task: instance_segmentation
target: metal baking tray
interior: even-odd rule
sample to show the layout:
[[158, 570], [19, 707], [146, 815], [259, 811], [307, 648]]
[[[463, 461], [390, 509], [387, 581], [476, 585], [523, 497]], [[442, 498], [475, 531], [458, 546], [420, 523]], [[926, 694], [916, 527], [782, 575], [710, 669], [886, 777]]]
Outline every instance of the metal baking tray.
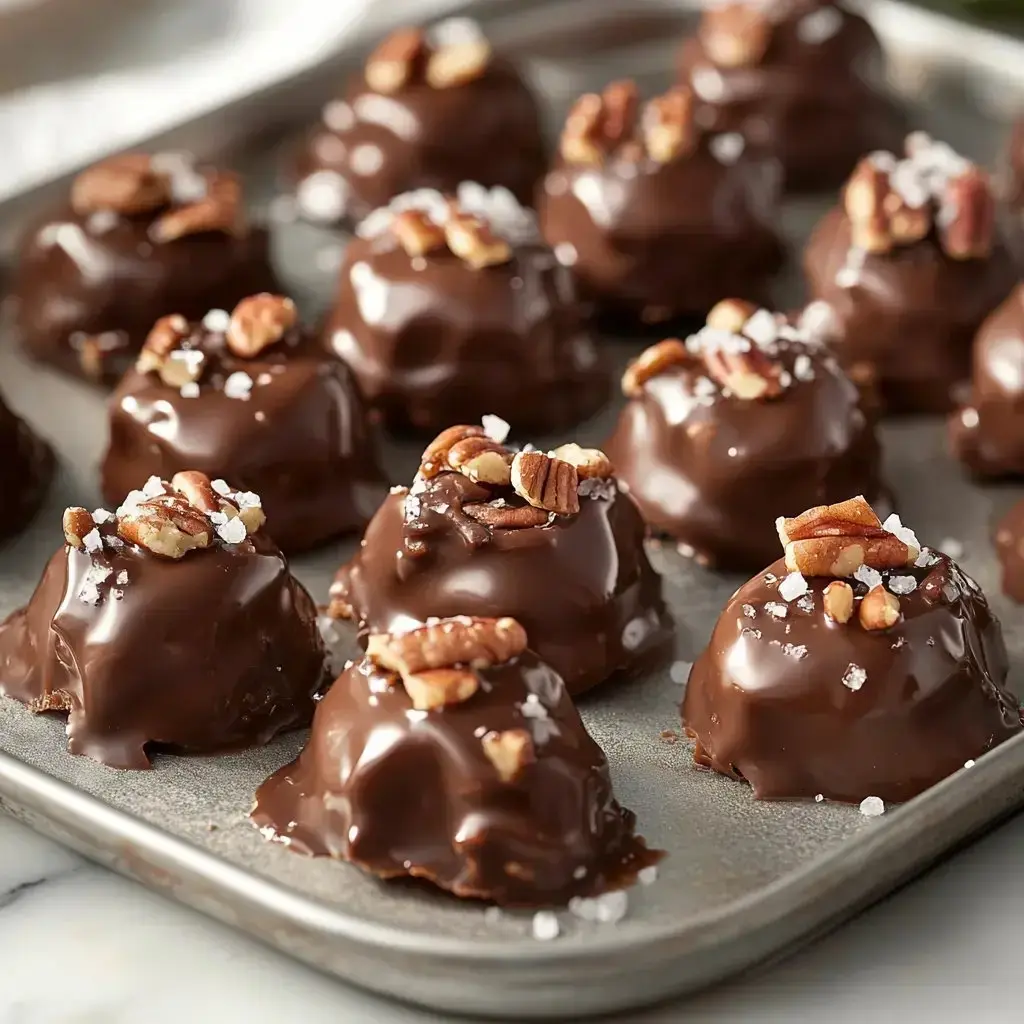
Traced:
[[[14, 701], [0, 701], [0, 806], [30, 826], [121, 872], [317, 967], [361, 986], [432, 1008], [487, 1017], [564, 1019], [631, 1008], [697, 988], [788, 952], [841, 921], [1024, 803], [1024, 736], [1009, 742], [907, 804], [870, 819], [853, 807], [814, 802], [758, 803], [743, 784], [692, 768], [690, 744], [676, 738], [682, 677], [708, 637], [717, 613], [740, 579], [706, 572], [664, 546], [651, 548], [678, 621], [675, 664], [639, 682], [605, 688], [580, 700], [584, 720], [609, 755], [618, 797], [638, 813], [640, 828], [652, 845], [669, 851], [653, 884], [630, 889], [628, 915], [616, 924], [594, 924], [561, 913], [561, 937], [545, 943], [532, 938], [530, 915], [488, 911], [416, 885], [380, 884], [345, 864], [308, 859], [266, 842], [246, 819], [256, 785], [300, 750], [305, 734], [291, 734], [262, 749], [218, 758], [158, 757], [152, 772], [118, 772], [66, 754], [61, 719], [34, 717]], [[574, 94], [619, 75], [636, 73], [648, 88], [666, 83], [676, 42], [692, 17], [678, 5], [624, 0], [523, 0], [513, 17], [503, 13], [487, 27], [495, 40], [523, 58], [549, 104], [553, 126]], [[1004, 129], [992, 116], [1024, 102], [1024, 46], [888, 0], [876, 0], [871, 10], [894, 58], [894, 82], [922, 114], [918, 122], [981, 160], [994, 156]], [[1004, 624], [1014, 666], [1011, 687], [1023, 694], [1024, 617], [1001, 597], [989, 536], [991, 520], [1018, 495], [1013, 489], [979, 488], [967, 482], [948, 456], [939, 422], [903, 421], [883, 427], [888, 475], [904, 516], [926, 543], [964, 546], [963, 563], [985, 588]], [[0, 380], [11, 401], [57, 444], [63, 468], [46, 508], [27, 533], [0, 550], [0, 615], [26, 601], [50, 552], [60, 541], [60, 513], [67, 504], [97, 505], [96, 470], [105, 435], [103, 398], [91, 389], [25, 363], [9, 344], [0, 346]], [[328, 300], [341, 248], [336, 235], [293, 222], [277, 226], [277, 256], [309, 316]], [[295, 571], [322, 601], [335, 568], [356, 546], [351, 540], [294, 561]], [[265, 148], [243, 159], [264, 204], [271, 198], [280, 151]], [[796, 246], [824, 205], [804, 200], [786, 208], [785, 229]], [[410, 478], [420, 445], [387, 445], [386, 458], [394, 481]], [[270, 106], [314, 115], [316, 98], [306, 81]], [[616, 412], [612, 407], [579, 430], [580, 441], [598, 443], [606, 436]], [[642, 343], [608, 342], [622, 365]], [[0, 211], [0, 230], [30, 203]], [[988, 66], [972, 76], [970, 61]]]

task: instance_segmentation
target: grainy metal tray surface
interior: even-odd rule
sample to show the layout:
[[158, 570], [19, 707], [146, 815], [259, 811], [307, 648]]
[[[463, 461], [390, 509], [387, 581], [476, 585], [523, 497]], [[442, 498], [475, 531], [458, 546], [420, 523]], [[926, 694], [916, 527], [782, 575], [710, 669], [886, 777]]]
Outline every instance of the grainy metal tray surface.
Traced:
[[[561, 913], [562, 935], [551, 943], [531, 938], [529, 914], [492, 914], [418, 886], [378, 884], [347, 865], [301, 857], [264, 841], [245, 819], [257, 784], [300, 750], [305, 734], [288, 735], [264, 749], [218, 758], [159, 757], [152, 772], [118, 772], [66, 754], [61, 720], [34, 717], [13, 701], [0, 701], [0, 805], [35, 828], [134, 878], [331, 973], [383, 993], [444, 1010], [491, 1017], [562, 1019], [637, 1006], [714, 981], [788, 951], [877, 898], [951, 848], [1024, 803], [1024, 737], [1011, 741], [908, 804], [871, 819], [850, 807], [809, 802], [758, 803], [745, 786], [691, 767], [689, 743], [664, 741], [662, 730], [679, 728], [680, 679], [706, 640], [718, 611], [741, 579], [708, 573], [665, 548], [651, 549], [679, 624], [674, 666], [641, 681], [596, 692], [580, 701], [586, 724], [609, 755], [618, 796], [635, 811], [649, 843], [669, 851], [654, 884], [630, 890], [628, 916], [613, 926], [590, 924]], [[522, 3], [517, 16], [494, 23], [491, 35], [525, 57], [550, 105], [553, 125], [577, 92], [629, 72], [651, 87], [666, 81], [672, 50], [688, 18], [664, 4]], [[927, 103], [919, 122], [981, 160], [993, 157], [1003, 129], [989, 118], [992, 103], [1022, 102], [1024, 47], [982, 34], [973, 40], [944, 21], [880, 0], [875, 15], [896, 60], [896, 83]], [[27, 364], [7, 345], [0, 345], [0, 381], [13, 404], [56, 443], [63, 468], [46, 508], [27, 533], [0, 549], [0, 616], [26, 601], [50, 552], [60, 540], [60, 513], [67, 504], [99, 505], [95, 471], [106, 437], [102, 395]], [[987, 591], [1005, 627], [1014, 665], [1011, 686], [1024, 693], [1022, 614], [1001, 597], [989, 537], [991, 520], [1017, 496], [1015, 490], [973, 487], [946, 456], [943, 429], [938, 422], [903, 422], [883, 427], [888, 475], [904, 516], [927, 544], [954, 538], [964, 547], [963, 563]], [[277, 251], [284, 274], [311, 315], [322, 309], [338, 262], [338, 242], [319, 228], [279, 225]], [[296, 573], [322, 601], [334, 570], [356, 546], [349, 540], [293, 562]], [[804, 201], [786, 210], [786, 230], [796, 246], [824, 207]], [[419, 445], [389, 445], [385, 454], [393, 480], [407, 480], [415, 466]], [[272, 194], [273, 157], [263, 153], [249, 167], [266, 200]], [[601, 442], [617, 413], [611, 408], [579, 431], [581, 441]], [[963, 60], [984, 60], [995, 53], [987, 74], [965, 77]], [[609, 340], [621, 364], [641, 345]]]

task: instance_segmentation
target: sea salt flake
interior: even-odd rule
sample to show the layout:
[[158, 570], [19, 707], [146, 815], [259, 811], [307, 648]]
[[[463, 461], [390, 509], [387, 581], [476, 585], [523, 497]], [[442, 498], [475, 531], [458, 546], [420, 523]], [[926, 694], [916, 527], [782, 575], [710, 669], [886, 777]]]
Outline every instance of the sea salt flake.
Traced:
[[881, 798], [874, 796], [867, 796], [860, 802], [859, 809], [861, 814], [870, 817], [874, 817], [882, 815], [885, 811], [884, 803]]
[[774, 314], [767, 310], [759, 309], [751, 316], [743, 327], [743, 334], [761, 347], [767, 347], [777, 342], [779, 333], [779, 325]]
[[509, 423], [499, 416], [492, 414], [486, 414], [480, 419], [485, 433], [488, 438], [498, 444], [503, 444], [507, 438], [511, 428]]
[[804, 353], [800, 353], [794, 361], [793, 374], [797, 380], [805, 382], [813, 381], [815, 378], [815, 373], [812, 362], [809, 356]]
[[549, 941], [558, 937], [560, 929], [558, 919], [554, 912], [546, 910], [535, 912], [532, 921], [532, 933], [534, 938], [541, 941]]
[[86, 580], [83, 584], [78, 593], [79, 599], [88, 604], [95, 605], [99, 604], [101, 600], [101, 596], [95, 583]]
[[905, 637], [900, 636], [891, 645], [891, 649], [896, 650], [901, 649], [904, 645], [906, 641]]
[[148, 499], [163, 495], [166, 493], [163, 482], [159, 476], [153, 475], [148, 478], [142, 489], [142, 494]]
[[855, 579], [865, 584], [869, 590], [880, 585], [883, 581], [881, 573], [867, 565], [862, 564], [856, 570], [853, 575]]
[[545, 706], [540, 702], [539, 697], [535, 694], [528, 694], [525, 701], [519, 705], [519, 709], [524, 718], [535, 719], [544, 719], [548, 718], [548, 712]]
[[888, 582], [888, 588], [893, 594], [902, 596], [913, 592], [917, 586], [917, 581], [915, 577], [907, 575], [901, 575], [899, 576], [891, 576]]
[[776, 619], [784, 619], [788, 614], [788, 606], [779, 602], [771, 601], [765, 603], [764, 608], [765, 612]]
[[823, 802], [824, 798], [823, 794], [819, 793], [815, 795], [814, 800], [818, 803]]
[[893, 534], [900, 540], [910, 548], [920, 551], [921, 545], [916, 536], [913, 530], [903, 525], [898, 514], [893, 513], [882, 524], [883, 529]]
[[215, 510], [208, 513], [207, 514], [211, 522], [216, 526], [225, 524], [228, 520], [228, 516], [224, 512]]
[[190, 399], [199, 397], [200, 391], [200, 385], [196, 382], [187, 382], [181, 386], [179, 393], [182, 398]]
[[680, 661], [676, 661], [671, 665], [669, 674], [672, 682], [679, 685], [685, 684], [688, 678], [692, 666], [692, 662]]
[[234, 494], [234, 500], [236, 504], [240, 509], [251, 508], [262, 508], [262, 501], [260, 496], [254, 492], [248, 491], [240, 491]]
[[777, 582], [778, 578], [775, 574], [770, 572], [766, 572], [763, 576], [763, 582], [768, 585], [773, 584]]
[[760, 640], [762, 636], [761, 630], [757, 629], [748, 628], [742, 629], [741, 634], [742, 637]]
[[127, 570], [121, 569], [116, 576], [116, 583], [121, 586], [126, 585], [129, 581], [129, 575]]
[[867, 676], [866, 670], [854, 663], [850, 663], [847, 668], [842, 678], [842, 683], [849, 689], [853, 691], [858, 691], [865, 683]]
[[82, 538], [83, 546], [88, 553], [92, 554], [102, 550], [103, 546], [103, 540], [98, 530], [94, 528], [90, 531]]
[[253, 381], [249, 374], [243, 371], [236, 371], [228, 376], [225, 381], [223, 390], [226, 397], [239, 400], [248, 400], [253, 386]]
[[743, 615], [748, 618], [752, 618], [756, 617], [756, 609], [750, 603], [744, 603], [742, 606]]
[[103, 508], [100, 508], [93, 510], [92, 515], [93, 519], [96, 524], [101, 525], [109, 521], [114, 518], [113, 513]]
[[87, 571], [84, 578], [86, 582], [98, 584], [106, 581], [113, 573], [112, 567], [105, 565], [93, 564]]
[[230, 323], [230, 315], [225, 309], [211, 309], [204, 317], [202, 321], [202, 326], [207, 330], [213, 333], [225, 333]]
[[783, 579], [778, 588], [778, 595], [788, 602], [807, 594], [809, 587], [805, 578], [800, 572], [791, 572]]
[[939, 561], [939, 557], [929, 548], [922, 548], [917, 558], [914, 563], [915, 567], [929, 567], [935, 564]]
[[813, 612], [815, 606], [813, 596], [809, 594], [805, 594], [798, 599], [796, 603], [797, 610], [808, 614]]
[[225, 542], [229, 544], [237, 544], [243, 542], [246, 538], [247, 534], [246, 527], [239, 517], [235, 517], [220, 525], [216, 529], [217, 534]]
[[232, 492], [230, 487], [223, 478], [218, 478], [211, 481], [211, 486], [214, 491], [224, 497], [230, 496]]
[[735, 132], [729, 132], [712, 136], [708, 143], [708, 148], [716, 160], [725, 165], [731, 165], [737, 162], [742, 155], [746, 144], [742, 134]]
[[782, 652], [788, 656], [792, 657], [797, 660], [804, 658], [808, 652], [807, 648], [804, 644], [796, 645], [791, 643], [787, 643], [782, 646]]

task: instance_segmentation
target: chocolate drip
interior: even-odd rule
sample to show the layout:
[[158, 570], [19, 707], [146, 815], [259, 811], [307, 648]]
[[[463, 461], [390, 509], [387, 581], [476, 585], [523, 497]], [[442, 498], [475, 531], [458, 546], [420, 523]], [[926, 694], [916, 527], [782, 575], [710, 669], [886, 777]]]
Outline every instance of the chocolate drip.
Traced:
[[13, 413], [0, 398], [0, 511], [0, 540], [18, 532], [34, 515], [44, 499], [55, 469], [54, 455], [49, 445], [37, 436], [27, 424]]

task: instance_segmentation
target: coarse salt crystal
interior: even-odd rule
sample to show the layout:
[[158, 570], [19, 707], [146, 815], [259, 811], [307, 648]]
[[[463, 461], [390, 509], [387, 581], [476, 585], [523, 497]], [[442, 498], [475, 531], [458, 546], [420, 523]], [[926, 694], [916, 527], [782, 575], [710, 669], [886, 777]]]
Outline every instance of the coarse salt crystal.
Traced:
[[541, 941], [549, 941], [558, 937], [560, 929], [558, 919], [554, 912], [546, 910], [535, 912], [532, 921], [532, 933], [534, 938]]
[[758, 629], [744, 628], [741, 632], [741, 636], [759, 640], [762, 636], [762, 632]]
[[750, 603], [744, 603], [742, 606], [742, 612], [745, 617], [752, 618], [756, 617], [756, 609]]
[[800, 572], [791, 572], [783, 579], [778, 588], [778, 595], [788, 602], [792, 601], [804, 595], [808, 592], [809, 587], [805, 578]]
[[917, 581], [915, 577], [907, 575], [901, 575], [899, 576], [891, 576], [888, 582], [888, 588], [894, 595], [905, 595], [914, 591], [917, 586]]
[[91, 554], [96, 552], [102, 550], [103, 544], [102, 538], [98, 530], [94, 528], [85, 535], [82, 539], [85, 550]]
[[819, 793], [815, 795], [814, 800], [818, 803], [823, 802], [824, 798], [823, 794]]
[[202, 326], [207, 330], [214, 333], [225, 333], [230, 323], [230, 315], [225, 309], [211, 309], [204, 317], [202, 321]]
[[884, 803], [881, 798], [874, 796], [867, 796], [860, 802], [859, 809], [861, 814], [870, 817], [880, 816], [884, 813], [885, 809]]
[[914, 563], [915, 567], [929, 567], [935, 564], [939, 561], [939, 557], [929, 548], [922, 548], [917, 558]]
[[546, 719], [548, 716], [548, 712], [545, 706], [540, 702], [539, 697], [535, 694], [528, 694], [525, 701], [520, 704], [519, 708], [523, 717], [533, 719]]
[[126, 585], [129, 581], [129, 575], [127, 570], [122, 569], [116, 576], [116, 583], [121, 586]]
[[180, 397], [188, 399], [194, 398], [198, 398], [200, 393], [200, 385], [196, 382], [187, 382], [182, 385], [179, 392]]
[[921, 545], [916, 536], [913, 530], [903, 525], [898, 514], [893, 513], [882, 523], [882, 528], [895, 536], [910, 548], [920, 551]]
[[793, 374], [797, 380], [807, 382], [815, 380], [815, 373], [812, 362], [809, 356], [804, 353], [800, 353], [794, 361]]
[[240, 509], [251, 508], [262, 508], [262, 501], [259, 495], [254, 492], [248, 491], [239, 491], [234, 496], [234, 501]]
[[795, 658], [796, 660], [800, 660], [806, 656], [808, 652], [807, 648], [804, 644], [796, 645], [791, 643], [787, 643], [782, 646], [782, 652], [788, 656]]
[[152, 475], [148, 478], [142, 489], [142, 494], [148, 499], [163, 495], [166, 493], [163, 482], [159, 476]]
[[797, 599], [796, 606], [801, 612], [808, 613], [812, 613], [815, 606], [813, 596], [810, 594], [806, 594]]
[[86, 573], [85, 578], [86, 581], [97, 584], [104, 582], [113, 574], [113, 570], [110, 566], [94, 564], [92, 564]]
[[736, 132], [728, 132], [712, 136], [708, 143], [708, 148], [716, 160], [725, 165], [734, 164], [742, 155], [746, 145], [743, 136]]
[[882, 583], [882, 578], [881, 573], [867, 565], [862, 564], [856, 570], [853, 575], [855, 579], [865, 584], [870, 590]]
[[499, 416], [492, 414], [484, 414], [481, 419], [482, 426], [487, 437], [491, 440], [498, 444], [504, 444], [510, 432], [510, 424], [505, 420]]
[[103, 524], [109, 521], [113, 518], [113, 514], [109, 511], [103, 508], [94, 509], [92, 514], [94, 522], [97, 524]]
[[774, 314], [764, 309], [758, 309], [746, 322], [743, 327], [743, 334], [763, 348], [773, 344], [778, 340], [779, 326]]
[[215, 510], [207, 513], [209, 520], [216, 526], [225, 524], [228, 520], [228, 516], [222, 511]]
[[83, 584], [78, 593], [78, 597], [85, 603], [93, 605], [99, 604], [101, 597], [98, 588], [94, 582], [86, 581]]
[[769, 601], [764, 606], [765, 612], [774, 618], [779, 619], [784, 619], [788, 613], [788, 606], [779, 602]]
[[847, 668], [842, 678], [842, 683], [849, 689], [853, 691], [858, 691], [865, 683], [867, 676], [866, 670], [854, 663], [850, 663]]
[[211, 486], [213, 490], [222, 496], [229, 496], [232, 492], [230, 487], [225, 480], [221, 478], [218, 478], [211, 481]]
[[246, 538], [247, 534], [246, 527], [239, 517], [235, 517], [222, 524], [218, 525], [216, 531], [223, 541], [230, 544], [237, 544], [243, 542]]
[[241, 400], [248, 400], [253, 386], [253, 381], [249, 374], [243, 371], [236, 371], [228, 376], [225, 381], [223, 390], [226, 397]]

